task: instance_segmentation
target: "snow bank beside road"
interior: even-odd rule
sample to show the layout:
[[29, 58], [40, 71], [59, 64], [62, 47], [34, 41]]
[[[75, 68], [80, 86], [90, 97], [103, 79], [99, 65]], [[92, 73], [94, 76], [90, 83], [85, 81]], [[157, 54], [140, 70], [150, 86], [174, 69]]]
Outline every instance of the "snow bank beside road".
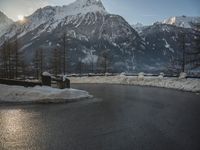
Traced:
[[128, 76], [121, 75], [117, 76], [105, 76], [87, 77], [70, 77], [71, 83], [101, 83], [116, 84], [135, 85], [150, 86], [159, 87], [176, 89], [186, 91], [196, 92], [200, 92], [200, 79], [184, 79], [174, 78], [162, 77], [164, 78], [158, 77], [143, 77], [143, 78], [135, 76]]
[[12, 86], [4, 85], [0, 84], [0, 102], [28, 102], [35, 103], [33, 102], [52, 103], [65, 102], [74, 100], [79, 99], [91, 97], [88, 92], [80, 90], [72, 89], [62, 89], [64, 90], [49, 87], [43, 86], [39, 86], [28, 88], [20, 86]]

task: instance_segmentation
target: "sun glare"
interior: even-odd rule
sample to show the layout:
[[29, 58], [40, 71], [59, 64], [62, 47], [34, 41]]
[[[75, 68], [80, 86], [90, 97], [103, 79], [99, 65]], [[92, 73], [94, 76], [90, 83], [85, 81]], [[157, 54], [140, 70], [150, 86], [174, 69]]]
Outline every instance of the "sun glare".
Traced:
[[19, 21], [23, 21], [24, 20], [24, 16], [22, 15], [18, 15], [18, 19]]

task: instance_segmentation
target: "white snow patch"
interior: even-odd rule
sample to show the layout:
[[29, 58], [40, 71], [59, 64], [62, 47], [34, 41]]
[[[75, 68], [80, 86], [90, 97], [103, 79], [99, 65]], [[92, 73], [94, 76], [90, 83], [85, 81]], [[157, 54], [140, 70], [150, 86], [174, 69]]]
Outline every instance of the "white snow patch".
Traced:
[[48, 102], [55, 103], [64, 102], [76, 100], [77, 99], [88, 98], [92, 97], [88, 92], [80, 90], [72, 89], [60, 89], [44, 86], [40, 86], [25, 88], [27, 87], [18, 86], [14, 86], [4, 85], [0, 84], [0, 102], [24, 102], [29, 102], [33, 103], [35, 102], [50, 103]]
[[20, 51], [22, 51], [33, 44], [31, 43], [33, 42], [29, 43], [20, 48], [19, 52]]
[[138, 79], [143, 80], [144, 78], [144, 72], [140, 72], [138, 75]]
[[200, 92], [200, 79], [190, 79], [192, 78], [185, 79], [181, 79], [173, 77], [165, 77], [161, 78], [161, 76], [155, 77], [152, 76], [144, 77], [142, 81], [138, 76], [126, 76], [122, 74], [123, 75], [113, 76], [105, 76], [87, 77], [71, 77], [69, 78], [72, 84], [73, 83], [98, 83], [117, 84], [131, 85], [150, 86], [159, 87], [175, 89], [186, 91], [196, 92]]
[[163, 79], [164, 77], [164, 73], [160, 73], [160, 76], [159, 74], [158, 78]]
[[43, 72], [42, 75], [45, 76], [51, 76], [51, 74], [47, 72]]
[[86, 64], [96, 63], [98, 59], [98, 56], [94, 54], [95, 50], [93, 49], [91, 50], [87, 49], [82, 51], [86, 54], [85, 58], [82, 59], [82, 61], [85, 65]]
[[165, 40], [165, 48], [169, 49], [170, 51], [174, 53], [174, 49], [170, 47], [170, 46], [166, 40], [167, 39], [163, 39], [164, 42]]
[[179, 78], [180, 79], [185, 79], [187, 77], [187, 73], [183, 72], [181, 72]]
[[66, 81], [68, 79], [67, 75], [65, 75], [62, 77], [63, 81]]

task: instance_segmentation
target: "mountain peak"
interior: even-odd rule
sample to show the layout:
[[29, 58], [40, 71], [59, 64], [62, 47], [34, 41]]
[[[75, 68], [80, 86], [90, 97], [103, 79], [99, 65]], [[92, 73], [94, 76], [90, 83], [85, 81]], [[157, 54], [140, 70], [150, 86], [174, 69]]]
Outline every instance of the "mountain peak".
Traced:
[[73, 10], [68, 14], [72, 13], [70, 14], [79, 14], [77, 13], [85, 14], [89, 12], [99, 12], [106, 13], [106, 11], [101, 0], [76, 0], [76, 1], [66, 6], [64, 6], [66, 9], [71, 10], [69, 9]]
[[38, 22], [39, 20], [42, 22], [43, 22], [47, 20], [52, 19], [57, 20], [62, 19], [68, 16], [72, 16], [80, 14], [84, 15], [90, 12], [98, 12], [102, 13], [107, 14], [107, 13], [101, 1], [102, 0], [76, 0], [76, 1], [68, 5], [60, 6], [47, 6], [43, 8], [38, 9], [37, 11], [30, 16], [29, 15], [28, 19], [33, 20], [37, 19]]
[[88, 5], [87, 6], [96, 4], [99, 5], [99, 4], [102, 5], [102, 4], [101, 0], [77, 0], [75, 1], [84, 5]]
[[13, 23], [13, 21], [7, 17], [4, 13], [0, 11], [0, 38], [2, 34], [3, 35], [11, 24]]

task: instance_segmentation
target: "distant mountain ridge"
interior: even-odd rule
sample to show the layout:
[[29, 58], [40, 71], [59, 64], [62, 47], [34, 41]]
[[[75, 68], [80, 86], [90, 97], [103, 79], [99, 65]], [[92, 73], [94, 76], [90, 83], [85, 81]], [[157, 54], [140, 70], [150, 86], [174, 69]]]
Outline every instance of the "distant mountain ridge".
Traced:
[[195, 23], [196, 24], [200, 24], [200, 17], [196, 17], [180, 16], [174, 16], [176, 17], [171, 17], [167, 19], [162, 22], [164, 24], [174, 25], [178, 27], [189, 28], [194, 28]]

